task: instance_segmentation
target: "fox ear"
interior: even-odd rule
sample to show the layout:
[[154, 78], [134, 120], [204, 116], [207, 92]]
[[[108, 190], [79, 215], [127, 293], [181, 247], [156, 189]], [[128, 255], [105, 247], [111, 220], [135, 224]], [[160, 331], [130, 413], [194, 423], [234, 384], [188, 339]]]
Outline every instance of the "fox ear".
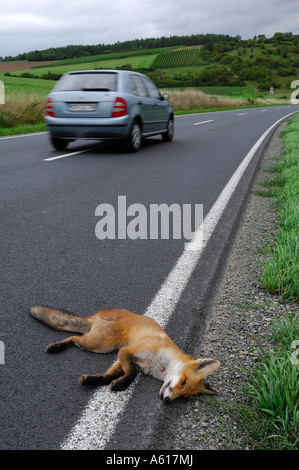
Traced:
[[195, 361], [196, 365], [195, 370], [196, 372], [199, 371], [203, 378], [209, 375], [219, 368], [221, 363], [218, 360], [210, 358], [205, 358], [207, 359], [199, 359]]

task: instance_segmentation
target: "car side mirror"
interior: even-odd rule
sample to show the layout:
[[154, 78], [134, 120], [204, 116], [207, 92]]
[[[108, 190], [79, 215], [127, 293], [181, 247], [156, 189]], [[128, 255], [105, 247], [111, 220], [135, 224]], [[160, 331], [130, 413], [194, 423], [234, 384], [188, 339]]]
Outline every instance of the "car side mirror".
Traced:
[[163, 94], [162, 96], [162, 100], [168, 100], [169, 99], [169, 95], [167, 94]]

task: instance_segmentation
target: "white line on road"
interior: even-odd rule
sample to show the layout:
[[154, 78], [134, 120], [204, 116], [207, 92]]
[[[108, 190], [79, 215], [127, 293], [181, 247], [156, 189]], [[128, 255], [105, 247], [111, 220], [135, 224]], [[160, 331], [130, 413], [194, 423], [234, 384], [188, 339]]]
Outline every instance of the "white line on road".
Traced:
[[43, 160], [43, 161], [47, 161], [49, 162], [64, 158], [88, 152], [98, 148], [104, 149], [106, 147], [110, 145], [109, 142], [104, 142], [106, 143], [100, 142], [102, 143], [97, 143], [94, 145], [90, 147], [80, 150], [72, 152], [66, 153], [67, 154], [59, 155], [54, 157], [50, 157]]
[[215, 120], [207, 120], [205, 121], [197, 122], [193, 124], [194, 126], [206, 123], [212, 122]]
[[64, 158], [71, 156], [72, 156], [86, 152], [90, 150], [91, 149], [85, 149], [83, 150], [72, 152], [65, 154], [57, 156], [44, 159], [44, 161], [48, 161], [48, 162]]
[[245, 113], [241, 113], [237, 114], [237, 116], [241, 116], [249, 114], [247, 112]]
[[[162, 327], [166, 326], [200, 258], [202, 253], [239, 182], [256, 152], [264, 140], [274, 127], [283, 120], [298, 111], [289, 114], [278, 120], [264, 132], [245, 157], [223, 190], [203, 222], [202, 226], [197, 230], [192, 241], [185, 245], [185, 249], [144, 314], [159, 322]], [[64, 450], [103, 450], [111, 438], [123, 411], [129, 401], [138, 382], [139, 378], [124, 392], [113, 393], [107, 388], [98, 388], [84, 410], [81, 417], [61, 446]]]

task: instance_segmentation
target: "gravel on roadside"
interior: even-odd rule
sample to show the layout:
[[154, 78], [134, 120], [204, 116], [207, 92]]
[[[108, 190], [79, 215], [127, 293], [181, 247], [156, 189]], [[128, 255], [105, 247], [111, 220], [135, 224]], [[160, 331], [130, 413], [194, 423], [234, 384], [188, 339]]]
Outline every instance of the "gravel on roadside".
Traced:
[[209, 325], [202, 344], [196, 353], [197, 357], [214, 357], [220, 360], [223, 365], [207, 379], [212, 388], [218, 392], [218, 397], [200, 396], [190, 399], [179, 416], [175, 431], [172, 436], [170, 449], [185, 450], [218, 450], [229, 449], [252, 450], [251, 445], [234, 415], [230, 411], [231, 403], [241, 403], [244, 398], [242, 391], [248, 370], [253, 371], [260, 359], [258, 349], [270, 343], [269, 334], [269, 326], [276, 318], [285, 316], [288, 310], [293, 311], [295, 306], [279, 302], [277, 297], [267, 294], [260, 285], [259, 278], [266, 245], [274, 238], [277, 231], [278, 216], [273, 198], [258, 196], [254, 191], [259, 188], [259, 182], [274, 176], [264, 170], [276, 164], [283, 151], [283, 141], [280, 135], [287, 123], [283, 123], [277, 130], [264, 153], [245, 209], [220, 283], [211, 308]]

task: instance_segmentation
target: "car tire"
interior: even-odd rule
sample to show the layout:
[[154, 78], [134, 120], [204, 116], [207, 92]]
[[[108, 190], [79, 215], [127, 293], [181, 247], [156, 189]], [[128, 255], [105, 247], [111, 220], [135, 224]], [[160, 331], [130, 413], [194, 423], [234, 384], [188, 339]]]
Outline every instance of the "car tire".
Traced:
[[55, 148], [57, 150], [65, 150], [67, 147], [69, 142], [68, 141], [63, 139], [55, 138], [52, 137], [51, 140], [52, 144]]
[[174, 121], [173, 117], [170, 117], [167, 124], [167, 130], [166, 132], [162, 134], [162, 138], [164, 142], [168, 142], [172, 141], [174, 134]]
[[126, 147], [127, 151], [132, 152], [138, 152], [140, 149], [141, 145], [142, 135], [140, 123], [136, 120], [135, 120], [132, 125], [130, 131], [130, 132], [126, 140]]

